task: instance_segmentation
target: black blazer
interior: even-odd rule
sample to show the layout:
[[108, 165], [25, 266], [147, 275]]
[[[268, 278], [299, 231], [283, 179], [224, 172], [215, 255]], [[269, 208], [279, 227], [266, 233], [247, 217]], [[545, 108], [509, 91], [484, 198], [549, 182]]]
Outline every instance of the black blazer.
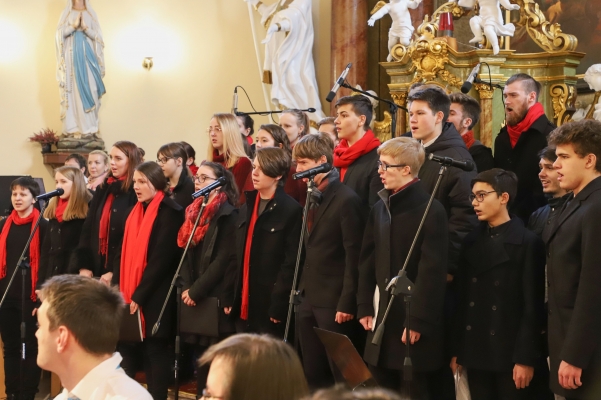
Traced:
[[46, 234], [42, 245], [40, 265], [40, 271], [38, 281], [38, 286], [40, 286], [47, 280], [54, 276], [69, 273], [69, 263], [71, 256], [78, 244], [84, 223], [85, 219], [76, 219], [60, 222], [55, 218], [48, 220], [47, 236]]
[[545, 260], [543, 242], [537, 235], [527, 229], [520, 218], [515, 218], [491, 231], [485, 221], [465, 238], [460, 259], [460, 269], [455, 283], [458, 287], [459, 300], [454, 330], [454, 355], [458, 357], [457, 363], [468, 368], [500, 372], [512, 370], [515, 364], [538, 366], [543, 353], [542, 334], [544, 327]]
[[[132, 208], [137, 202], [137, 198], [132, 186], [128, 191], [123, 192], [120, 180], [109, 185], [105, 180], [94, 193], [82, 230], [78, 246], [73, 253], [69, 265], [69, 272], [77, 274], [81, 268], [91, 270], [96, 278], [108, 272], [113, 272], [112, 284], [119, 284], [119, 269], [125, 225], [126, 220]], [[102, 211], [109, 192], [115, 196], [112, 207], [108, 247], [108, 253], [106, 257], [99, 254], [99, 233]]]
[[358, 262], [365, 223], [361, 201], [357, 194], [347, 186], [343, 184], [334, 176], [330, 176], [330, 182], [323, 193], [321, 203], [316, 210], [311, 233], [305, 237], [305, 257], [299, 289], [304, 296], [304, 301], [315, 307], [324, 307], [335, 308], [337, 311], [356, 315], [356, 296], [358, 277]]
[[469, 152], [473, 159], [478, 173], [494, 168], [494, 160], [493, 155], [491, 149], [480, 142], [481, 141], [476, 140], [474, 144], [469, 148]]
[[[557, 394], [567, 397], [593, 399], [601, 398], [601, 304], [601, 291], [599, 287], [601, 280], [601, 247], [599, 243], [601, 236], [601, 176], [587, 185], [576, 197], [571, 196], [555, 223], [546, 242], [547, 248], [547, 267], [549, 285], [548, 298], [548, 325], [549, 351], [551, 363], [551, 389]], [[558, 368], [561, 360], [583, 369], [582, 380], [583, 386], [575, 390], [564, 390], [558, 383]]]
[[152, 337], [152, 329], [157, 320], [166, 297], [181, 257], [182, 250], [177, 244], [177, 234], [184, 220], [183, 208], [166, 196], [160, 204], [157, 216], [153, 225], [149, 241], [147, 255], [147, 264], [139, 284], [132, 295], [132, 300], [139, 305], [145, 318], [146, 338], [155, 337], [169, 337], [173, 331], [175, 320], [175, 290], [171, 294], [170, 301], [162, 318], [160, 327], [156, 335]]
[[182, 171], [177, 185], [170, 194], [170, 198], [171, 198], [183, 208], [185, 209], [193, 202], [192, 195], [195, 191], [195, 187], [193, 179], [194, 178], [189, 175], [187, 166]]
[[[358, 297], [358, 319], [374, 315], [374, 294], [377, 286], [380, 296], [376, 327], [380, 324], [390, 298], [386, 288], [389, 282], [402, 268], [424, 213], [429, 197], [421, 182], [417, 182], [391, 196], [389, 190], [380, 191], [381, 200], [373, 208], [366, 226], [361, 253]], [[441, 204], [434, 200], [407, 267], [407, 276], [414, 284], [414, 292], [412, 296], [410, 328], [422, 334], [420, 340], [411, 347], [412, 361], [416, 372], [434, 371], [443, 365], [443, 328], [442, 321], [447, 269], [446, 261], [448, 242], [447, 215]], [[368, 332], [364, 358], [370, 365], [391, 369], [402, 370], [406, 347], [401, 341], [406, 319], [405, 307], [402, 295], [393, 302], [380, 347], [372, 344], [373, 332]]]
[[361, 200], [364, 220], [367, 219], [370, 210], [378, 200], [378, 192], [383, 189], [383, 185], [379, 176], [377, 164], [379, 157], [377, 153], [377, 148], [355, 160], [348, 168], [342, 182], [350, 188], [354, 190]]
[[[213, 217], [205, 234], [204, 240], [197, 247], [190, 247], [180, 274], [183, 281], [183, 290], [189, 290], [189, 297], [196, 302], [208, 297], [217, 297], [220, 302], [220, 310], [219, 331], [223, 333], [234, 332], [233, 320], [223, 312], [223, 307], [229, 307], [233, 306], [234, 289], [237, 266], [235, 246], [230, 245], [235, 235], [238, 211], [226, 201]], [[181, 307], [188, 307], [183, 303]]]
[[[291, 290], [299, 243], [302, 220], [302, 208], [297, 202], [285, 193], [283, 187], [278, 186], [274, 197], [267, 205], [264, 211], [258, 218], [256, 222], [252, 239], [250, 262], [249, 291], [250, 296], [249, 305], [248, 327], [251, 331], [257, 326], [263, 326], [270, 317], [280, 321], [285, 321], [288, 312], [289, 296]], [[236, 240], [236, 247], [238, 268], [235, 287], [233, 316], [237, 318], [240, 314], [241, 299], [243, 283], [243, 270], [244, 254], [251, 214], [254, 209], [258, 191], [247, 191], [246, 196], [246, 202], [240, 209], [237, 225]]]
[[549, 133], [557, 127], [543, 115], [534, 122], [529, 129], [521, 134], [514, 148], [511, 145], [507, 127], [502, 128], [495, 140], [494, 151], [495, 167], [512, 171], [518, 176], [518, 190], [510, 212], [521, 218], [526, 225], [530, 216], [536, 209], [546, 204], [546, 200], [542, 190], [542, 185], [538, 177], [539, 169], [539, 158], [538, 153], [547, 146], [547, 138]]

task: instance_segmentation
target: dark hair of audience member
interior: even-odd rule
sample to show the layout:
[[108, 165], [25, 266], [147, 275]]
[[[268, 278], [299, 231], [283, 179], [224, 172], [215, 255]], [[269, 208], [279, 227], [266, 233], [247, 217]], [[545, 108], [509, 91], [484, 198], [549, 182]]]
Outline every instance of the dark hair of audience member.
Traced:
[[508, 192], [509, 198], [508, 206], [511, 206], [517, 193], [518, 178], [514, 172], [505, 170], [498, 168], [493, 168], [493, 169], [481, 172], [476, 177], [472, 179], [471, 184], [472, 189], [476, 182], [488, 183], [499, 196]]
[[435, 87], [426, 87], [428, 88], [421, 89], [411, 93], [408, 97], [409, 104], [414, 101], [423, 101], [427, 103], [429, 108], [432, 110], [433, 115], [436, 115], [439, 111], [444, 113], [443, 121], [447, 120], [449, 116], [451, 101], [449, 97], [441, 88]]
[[168, 182], [165, 178], [164, 174], [161, 167], [155, 162], [147, 161], [137, 166], [135, 170], [143, 174], [147, 178], [149, 182], [157, 191], [161, 191], [165, 192], [168, 188]]
[[40, 194], [40, 189], [39, 185], [33, 178], [28, 176], [23, 176], [25, 177], [20, 177], [12, 181], [10, 186], [10, 190], [13, 191], [18, 186], [24, 189], [28, 189], [34, 198]]
[[74, 160], [78, 163], [80, 169], [83, 168], [84, 170], [83, 172], [86, 177], [88, 175], [87, 162], [86, 158], [80, 154], [76, 153], [71, 153], [73, 154], [69, 154], [65, 160], [65, 162], [73, 159]]
[[461, 105], [464, 118], [471, 118], [472, 122], [468, 128], [470, 130], [478, 123], [480, 116], [481, 112], [481, 108], [478, 102], [472, 97], [462, 93], [457, 92], [449, 95], [451, 103], [455, 103]]
[[369, 130], [371, 121], [373, 117], [373, 106], [371, 102], [367, 97], [363, 96], [346, 96], [340, 98], [336, 103], [336, 109], [341, 106], [350, 104], [352, 107], [354, 113], [358, 116], [364, 115], [366, 118], [364, 125], [364, 130]]
[[224, 185], [219, 190], [227, 195], [228, 200], [231, 205], [236, 206], [238, 202], [239, 196], [239, 192], [237, 187], [235, 181], [233, 174], [227, 169], [219, 163], [211, 162], [207, 161], [203, 161], [200, 166], [205, 166], [211, 169], [215, 175], [215, 177], [218, 179], [224, 176], [226, 181]]
[[331, 139], [326, 133], [318, 132], [317, 134], [309, 135], [301, 138], [293, 150], [293, 158], [296, 160], [302, 158], [304, 158], [316, 161], [320, 159], [322, 155], [326, 157], [326, 162], [331, 164], [333, 161], [333, 154], [334, 144]]
[[585, 119], [580, 121], [567, 123], [562, 125], [554, 130], [549, 134], [548, 143], [551, 146], [556, 147], [560, 145], [572, 144], [575, 154], [582, 158], [592, 153], [596, 156], [596, 161], [595, 170], [601, 173], [601, 122], [593, 119]]
[[291, 156], [289, 150], [285, 150], [277, 147], [270, 147], [268, 148], [263, 148], [257, 149], [255, 158], [264, 174], [272, 178], [281, 177], [278, 183], [279, 186], [283, 186], [291, 166]]
[[272, 137], [274, 141], [274, 147], [278, 147], [290, 151], [290, 142], [286, 133], [284, 129], [278, 125], [274, 124], [264, 124], [260, 126], [259, 130], [264, 130], [269, 133]]
[[523, 87], [527, 95], [528, 94], [535, 91], [536, 95], [535, 101], [537, 101], [542, 88], [541, 84], [537, 81], [531, 76], [527, 74], [523, 73], [519, 73], [511, 76], [506, 82], [506, 86], [512, 83], [517, 82], [522, 82]]

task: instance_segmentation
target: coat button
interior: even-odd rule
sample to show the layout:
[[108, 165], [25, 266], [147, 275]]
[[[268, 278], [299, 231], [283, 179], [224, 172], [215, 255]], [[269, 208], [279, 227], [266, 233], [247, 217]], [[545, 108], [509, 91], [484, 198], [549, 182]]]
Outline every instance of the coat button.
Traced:
[[271, 232], [274, 232], [275, 229], [273, 228], [272, 227]]
[[468, 325], [467, 327], [466, 325], [466, 330], [470, 331], [472, 329], [470, 325]]
[[471, 307], [474, 307], [475, 303], [473, 301], [469, 303], [470, 308]]
[[472, 280], [473, 283], [476, 283], [477, 282], [477, 278], [475, 277], [473, 277]]
[[115, 208], [114, 207], [113, 212], [117, 212], [117, 209]]
[[493, 311], [496, 311], [497, 309], [497, 307], [493, 305], [492, 308]]
[[495, 281], [494, 284], [495, 286], [499, 286], [500, 284], [500, 282], [499, 281]]
[[116, 229], [113, 227], [112, 226], [111, 231], [114, 231]]
[[551, 257], [551, 253], [549, 251], [547, 254], [548, 257]]
[[490, 333], [491, 336], [494, 336], [495, 335], [495, 331], [493, 330], [491, 330]]
[[550, 308], [548, 311], [549, 316], [550, 315], [552, 315], [552, 311]]

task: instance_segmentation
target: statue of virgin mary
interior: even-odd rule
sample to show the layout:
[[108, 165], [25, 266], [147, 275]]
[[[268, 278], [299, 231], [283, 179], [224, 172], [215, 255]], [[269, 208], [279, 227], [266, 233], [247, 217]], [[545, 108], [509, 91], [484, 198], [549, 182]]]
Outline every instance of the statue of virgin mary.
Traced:
[[98, 132], [98, 113], [100, 106], [100, 99], [105, 93], [105, 87], [102, 80], [105, 74], [104, 57], [103, 51], [104, 45], [102, 31], [99, 24], [97, 15], [90, 4], [90, 0], [69, 0], [60, 18], [56, 33], [57, 73], [61, 102], [61, 119], [63, 123], [63, 134], [68, 138], [87, 138], [92, 141]]

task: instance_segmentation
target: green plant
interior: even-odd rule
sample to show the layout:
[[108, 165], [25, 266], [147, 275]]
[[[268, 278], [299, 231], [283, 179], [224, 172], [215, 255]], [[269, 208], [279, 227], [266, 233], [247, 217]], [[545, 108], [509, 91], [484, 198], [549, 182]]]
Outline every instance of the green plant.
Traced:
[[29, 137], [28, 140], [32, 142], [37, 142], [41, 144], [54, 144], [58, 142], [60, 138], [53, 130], [49, 128], [45, 128]]

